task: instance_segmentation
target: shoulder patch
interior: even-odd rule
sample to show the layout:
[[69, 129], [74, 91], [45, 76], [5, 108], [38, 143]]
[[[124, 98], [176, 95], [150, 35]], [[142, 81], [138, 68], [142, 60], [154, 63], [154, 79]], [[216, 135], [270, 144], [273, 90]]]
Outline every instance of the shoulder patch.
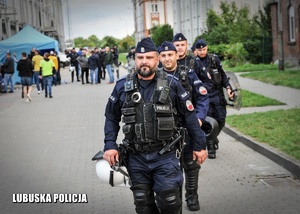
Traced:
[[193, 111], [194, 109], [194, 107], [191, 101], [190, 100], [186, 100], [186, 107], [188, 111]]
[[206, 95], [207, 93], [207, 89], [203, 86], [202, 85], [199, 89], [199, 93], [202, 95]]
[[111, 100], [113, 102], [117, 101], [116, 100], [116, 99], [112, 94], [109, 98], [109, 100]]

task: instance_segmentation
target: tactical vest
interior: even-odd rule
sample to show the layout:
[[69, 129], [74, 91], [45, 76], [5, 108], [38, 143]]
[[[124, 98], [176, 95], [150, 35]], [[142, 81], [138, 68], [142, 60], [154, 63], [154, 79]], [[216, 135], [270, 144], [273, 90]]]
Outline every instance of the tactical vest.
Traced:
[[218, 67], [215, 56], [214, 54], [209, 54], [209, 58], [210, 62], [209, 63], [208, 70], [211, 76], [214, 83], [215, 88], [220, 89], [218, 88], [222, 88], [222, 79], [221, 74], [218, 69]]
[[153, 95], [148, 103], [144, 102], [139, 91], [137, 77], [135, 73], [128, 74], [124, 84], [125, 94], [125, 100], [121, 110], [122, 110], [122, 122], [126, 124], [122, 128], [125, 137], [124, 141], [130, 142], [136, 151], [152, 151], [156, 149], [162, 148], [165, 144], [169, 143], [174, 134], [175, 128], [175, 122], [172, 107], [172, 102], [169, 96], [169, 92], [170, 88], [167, 84], [167, 73], [162, 71], [157, 71], [156, 86]]
[[175, 71], [179, 73], [179, 81], [186, 91], [188, 91], [192, 100], [193, 100], [192, 94], [193, 95], [192, 91], [192, 87], [189, 82], [188, 74], [190, 70], [190, 69], [194, 69], [194, 58], [191, 56], [186, 56], [185, 61], [185, 65], [180, 65], [180, 63], [177, 67], [177, 71]]

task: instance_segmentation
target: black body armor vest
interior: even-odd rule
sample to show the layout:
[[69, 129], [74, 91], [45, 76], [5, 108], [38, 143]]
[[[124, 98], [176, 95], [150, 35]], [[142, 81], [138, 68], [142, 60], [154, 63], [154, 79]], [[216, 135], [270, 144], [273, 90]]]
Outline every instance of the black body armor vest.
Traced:
[[125, 124], [122, 128], [125, 137], [124, 141], [128, 142], [134, 146], [135, 151], [150, 151], [154, 149], [153, 145], [156, 145], [161, 148], [171, 140], [175, 130], [175, 122], [172, 107], [172, 102], [169, 96], [169, 92], [170, 88], [167, 84], [167, 74], [160, 70], [155, 73], [159, 76], [156, 79], [156, 86], [153, 94], [150, 100], [150, 102], [146, 103], [141, 96], [139, 89], [136, 73], [128, 74], [125, 84], [125, 101], [122, 107], [122, 120]]
[[222, 85], [222, 78], [220, 72], [219, 72], [217, 63], [214, 55], [213, 54], [209, 54], [210, 64], [209, 62], [208, 71], [210, 72], [212, 79], [214, 83], [215, 88], [220, 89], [218, 88], [222, 88], [221, 83]]

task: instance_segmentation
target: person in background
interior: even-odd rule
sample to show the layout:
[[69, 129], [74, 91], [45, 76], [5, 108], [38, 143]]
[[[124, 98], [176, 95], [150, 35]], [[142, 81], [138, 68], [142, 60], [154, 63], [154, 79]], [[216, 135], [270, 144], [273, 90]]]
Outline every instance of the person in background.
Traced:
[[114, 82], [114, 76], [112, 71], [112, 67], [113, 61], [112, 54], [110, 50], [110, 47], [106, 46], [105, 48], [105, 52], [104, 63], [109, 76], [109, 80], [108, 84], [113, 84]]
[[1, 93], [7, 93], [7, 91], [9, 83], [10, 83], [10, 89], [9, 93], [14, 93], [14, 84], [13, 80], [14, 68], [14, 61], [11, 56], [11, 53], [9, 52], [7, 52], [5, 61], [1, 66], [2, 71], [3, 69], [4, 79], [4, 91]]
[[99, 81], [100, 83], [100, 79], [105, 80], [106, 76], [105, 66], [104, 62], [105, 56], [105, 48], [101, 47], [103, 48], [100, 48], [100, 51], [98, 55], [99, 56], [100, 66], [98, 74], [99, 72]]
[[42, 61], [41, 59], [40, 66], [40, 75], [42, 79], [44, 85], [45, 91], [45, 97], [47, 98], [49, 93], [49, 98], [53, 98], [52, 93], [52, 87], [53, 77], [55, 74], [55, 66], [52, 60], [49, 59], [50, 54], [47, 51], [44, 55], [44, 57]]
[[118, 80], [119, 78], [119, 66], [118, 57], [119, 59], [118, 49], [113, 48], [111, 49], [113, 61], [112, 67], [112, 71], [115, 72], [116, 72], [117, 78]]
[[[69, 57], [70, 59], [71, 66], [75, 68], [76, 75], [77, 79], [77, 82], [80, 82], [79, 75], [79, 70], [78, 63], [77, 59], [79, 55], [76, 52], [75, 48], [72, 48], [71, 52], [67, 55], [68, 59]], [[71, 81], [74, 82], [74, 71], [75, 70], [71, 71]]]
[[17, 70], [19, 71], [19, 75], [21, 78], [21, 82], [23, 90], [24, 97], [28, 97], [26, 99], [26, 102], [32, 101], [31, 95], [32, 87], [32, 83], [33, 77], [32, 79], [33, 73], [32, 62], [27, 58], [27, 54], [24, 52], [22, 52], [22, 58], [18, 61], [17, 66]]
[[59, 64], [58, 59], [56, 56], [54, 51], [50, 51], [50, 54], [49, 59], [53, 61], [55, 68], [55, 75], [53, 77], [53, 84], [56, 85], [57, 85], [57, 72], [59, 68]]
[[41, 85], [42, 91], [44, 87], [43, 82], [43, 81], [40, 81], [40, 76], [39, 77], [40, 71], [40, 63], [42, 59], [43, 61], [43, 57], [40, 54], [38, 50], [35, 50], [35, 54], [32, 59], [33, 69], [34, 72], [33, 77], [35, 83], [38, 91], [38, 94], [40, 94], [40, 82], [41, 82]]
[[91, 51], [91, 55], [88, 59], [88, 65], [90, 70], [90, 74], [91, 84], [95, 84], [99, 82], [98, 81], [96, 77], [98, 76], [98, 69], [100, 65], [99, 58], [95, 53], [95, 51], [93, 50]]
[[58, 85], [61, 85], [61, 78], [60, 71], [61, 67], [60, 58], [57, 52], [55, 51], [54, 50], [54, 54], [57, 58], [58, 64], [58, 68], [56, 72], [56, 80]]
[[80, 65], [81, 69], [81, 76], [82, 84], [85, 84], [84, 80], [84, 76], [85, 74], [86, 82], [87, 84], [91, 83], [89, 81], [88, 75], [89, 77], [89, 68], [88, 64], [87, 51], [86, 49], [82, 49], [81, 55], [77, 58], [78, 64]]

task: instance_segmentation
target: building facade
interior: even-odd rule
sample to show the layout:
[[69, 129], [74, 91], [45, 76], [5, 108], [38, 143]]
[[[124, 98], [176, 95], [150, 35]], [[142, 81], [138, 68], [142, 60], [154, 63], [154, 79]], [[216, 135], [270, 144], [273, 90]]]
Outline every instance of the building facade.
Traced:
[[29, 24], [38, 31], [58, 41], [60, 45], [60, 49], [64, 49], [64, 41], [65, 41], [63, 20], [62, 7], [63, 0], [0, 0], [0, 24], [1, 22], [0, 41], [8, 38], [19, 32], [25, 25]]
[[287, 63], [291, 65], [300, 65], [300, 11], [300, 0], [270, 0], [266, 3], [271, 7], [272, 31], [273, 61], [279, 61], [279, 68], [280, 70], [284, 69], [284, 64]]
[[161, 25], [168, 24], [172, 26], [173, 26], [172, 11], [172, 1], [170, 0], [132, 0], [134, 10], [135, 30], [135, 40], [138, 41], [145, 37], [148, 37], [150, 34], [150, 29], [155, 26], [157, 25]]
[[[197, 36], [199, 36], [202, 32], [206, 30], [206, 25], [207, 13], [209, 9], [212, 9], [218, 13], [220, 10], [220, 5], [222, 0], [132, 0], [134, 9], [135, 31], [135, 38], [138, 42], [141, 38], [149, 36], [150, 32], [149, 31], [153, 26], [158, 25], [169, 24], [173, 29], [175, 34], [179, 32], [183, 33], [187, 39], [190, 47]], [[263, 7], [265, 0], [225, 0], [225, 2], [230, 3], [235, 2], [237, 7], [248, 6], [251, 15], [255, 14], [259, 9]]]
[[[209, 9], [212, 9], [218, 13], [220, 12], [220, 5], [222, 0], [172, 0], [173, 10], [173, 19], [174, 21], [173, 26], [174, 34], [180, 32], [184, 34], [188, 41], [188, 45], [191, 47], [196, 37], [206, 30], [207, 13]], [[235, 2], [236, 6], [239, 8], [246, 6], [249, 8], [251, 15], [254, 15], [259, 9], [263, 7], [265, 0], [225, 0], [225, 2], [230, 3]]]

